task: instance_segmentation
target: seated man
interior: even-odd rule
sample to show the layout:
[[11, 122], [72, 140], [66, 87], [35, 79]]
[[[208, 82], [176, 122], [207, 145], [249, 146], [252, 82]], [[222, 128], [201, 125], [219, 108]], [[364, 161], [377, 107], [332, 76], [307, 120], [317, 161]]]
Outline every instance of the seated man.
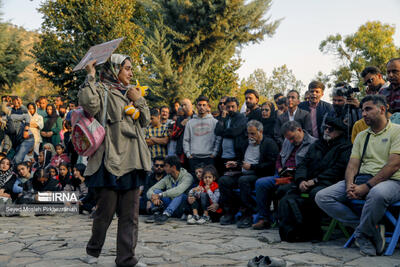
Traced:
[[[400, 200], [400, 134], [400, 125], [392, 124], [387, 118], [387, 106], [386, 99], [379, 95], [368, 95], [361, 101], [363, 117], [369, 128], [359, 133], [356, 137], [350, 159], [345, 174], [345, 181], [341, 181], [319, 192], [316, 197], [316, 201], [319, 207], [332, 217], [346, 224], [356, 227], [355, 231], [356, 241], [359, 246], [361, 255], [379, 255], [384, 251], [385, 242], [383, 225], [378, 226], [388, 206]], [[361, 218], [345, 203], [352, 199], [365, 199], [366, 201], [361, 214]]]
[[[276, 169], [280, 177], [288, 177], [290, 170], [294, 171], [296, 167], [302, 162], [309, 148], [317, 139], [313, 137], [305, 131], [304, 132], [299, 122], [295, 121], [286, 121], [281, 128], [281, 132], [285, 137], [281, 151], [276, 162]], [[255, 186], [256, 190], [256, 196], [257, 208], [259, 215], [259, 221], [253, 225], [253, 229], [259, 230], [269, 228], [273, 218], [270, 209], [271, 202], [273, 193], [277, 190], [276, 180], [274, 176], [257, 179]]]
[[164, 158], [160, 156], [154, 157], [152, 171], [146, 176], [146, 180], [144, 185], [141, 187], [140, 194], [140, 211], [145, 214], [150, 212], [151, 204], [152, 202], [147, 198], [146, 193], [150, 188], [158, 182], [165, 176], [164, 165]]
[[[153, 209], [156, 205], [160, 210], [152, 217], [145, 221], [149, 223], [155, 222], [158, 224], [163, 224], [175, 213], [182, 202], [186, 200], [186, 194], [193, 181], [193, 176], [183, 168], [181, 168], [181, 164], [177, 156], [170, 156], [165, 159], [164, 168], [166, 176], [150, 188], [147, 192], [147, 198], [151, 200]], [[180, 217], [181, 213], [176, 215]]]
[[[335, 183], [342, 179], [348, 161], [350, 156], [352, 144], [346, 137], [346, 132], [347, 126], [338, 118], [327, 118], [323, 136], [324, 137], [311, 145], [303, 161], [297, 166], [295, 174], [295, 184], [280, 201], [278, 206], [279, 220], [280, 224], [279, 229], [281, 239], [289, 242], [311, 240], [320, 240], [322, 237], [322, 231], [320, 227], [320, 211], [314, 202], [315, 196], [318, 191]], [[294, 214], [296, 219], [290, 217]], [[304, 194], [309, 195], [306, 199]], [[296, 214], [296, 203], [298, 212]], [[291, 209], [293, 213], [288, 212]]]
[[244, 145], [240, 162], [232, 161], [227, 161], [227, 168], [235, 167], [241, 165], [243, 169], [238, 173], [223, 176], [218, 180], [221, 194], [220, 203], [224, 210], [225, 214], [220, 220], [221, 225], [233, 224], [235, 212], [235, 195], [233, 190], [239, 186], [240, 192], [240, 210], [242, 213], [242, 217], [238, 223], [238, 228], [247, 228], [252, 226], [252, 218], [253, 208], [251, 194], [255, 183], [258, 178], [267, 175], [273, 175], [275, 171], [275, 162], [279, 152], [278, 148], [275, 142], [270, 138], [263, 136], [263, 126], [261, 122], [254, 120], [247, 123], [248, 142]]

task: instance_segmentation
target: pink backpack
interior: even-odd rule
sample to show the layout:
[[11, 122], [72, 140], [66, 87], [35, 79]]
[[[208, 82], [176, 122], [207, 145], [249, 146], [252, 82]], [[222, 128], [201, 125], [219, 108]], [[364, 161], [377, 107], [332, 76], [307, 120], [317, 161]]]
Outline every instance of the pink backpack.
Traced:
[[102, 143], [104, 139], [105, 135], [105, 128], [104, 128], [106, 120], [107, 100], [108, 91], [106, 88], [105, 97], [105, 107], [103, 117], [103, 123], [101, 124], [93, 117], [88, 114], [82, 107], [78, 107], [77, 109], [73, 110], [71, 114], [72, 134], [71, 138], [75, 151], [80, 155], [89, 157], [95, 153]]

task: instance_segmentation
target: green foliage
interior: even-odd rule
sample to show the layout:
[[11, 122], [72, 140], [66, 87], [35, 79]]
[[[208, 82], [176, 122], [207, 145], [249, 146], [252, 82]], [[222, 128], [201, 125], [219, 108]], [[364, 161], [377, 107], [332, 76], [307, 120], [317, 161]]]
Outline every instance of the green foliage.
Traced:
[[0, 23], [0, 92], [1, 94], [10, 92], [14, 84], [16, 84], [22, 80], [20, 76], [19, 76], [24, 70], [29, 63], [29, 61], [23, 59], [23, 48], [21, 44], [21, 40], [17, 33], [12, 26], [6, 23]]
[[395, 27], [388, 24], [383, 24], [378, 21], [372, 21], [360, 26], [356, 33], [345, 36], [338, 34], [329, 36], [321, 43], [319, 48], [321, 52], [328, 54], [334, 55], [341, 63], [336, 70], [331, 73], [331, 77], [334, 83], [341, 82], [346, 82], [362, 85], [361, 76], [362, 70], [367, 66], [377, 66], [382, 72], [386, 72], [386, 64], [389, 59], [400, 56], [400, 48], [395, 46], [393, 38], [395, 31]]
[[[239, 66], [232, 57], [234, 56], [236, 47], [251, 42], [259, 42], [266, 34], [272, 37], [280, 21], [271, 22], [263, 17], [270, 7], [271, 0], [257, 0], [249, 1], [239, 0], [231, 1], [173, 0], [169, 1], [159, 0], [152, 1], [148, 0], [139, 1], [141, 9], [146, 11], [147, 15], [136, 18], [136, 23], [142, 27], [145, 33], [143, 50], [145, 58], [144, 65], [140, 73], [141, 77], [151, 86], [155, 95], [159, 96], [163, 103], [168, 103], [178, 98], [187, 97], [193, 100], [202, 93], [214, 97], [219, 97], [227, 91], [230, 84], [237, 79], [235, 71]], [[224, 74], [230, 77], [220, 79]], [[221, 93], [216, 92], [226, 87]]]
[[44, 20], [41, 31], [40, 41], [35, 44], [33, 52], [37, 59], [38, 67], [38, 72], [41, 76], [50, 80], [53, 84], [61, 89], [61, 94], [66, 95], [73, 99], [76, 99], [77, 90], [84, 80], [85, 72], [81, 71], [76, 73], [72, 73], [72, 69], [81, 59], [91, 46], [122, 37], [126, 37], [116, 52], [130, 55], [134, 63], [138, 63], [140, 55], [139, 47], [142, 40], [138, 27], [132, 22], [132, 18], [135, 14], [135, 1], [129, 0], [121, 0], [117, 1], [109, 0], [49, 0], [43, 3], [39, 11], [43, 16]]
[[250, 86], [259, 91], [261, 95], [263, 95], [269, 99], [273, 99], [273, 96], [278, 93], [286, 94], [289, 90], [297, 90], [299, 93], [304, 88], [304, 84], [299, 80], [297, 80], [292, 70], [288, 69], [286, 65], [281, 66], [273, 69], [271, 77], [268, 78], [265, 72], [261, 69], [256, 69], [249, 77], [246, 82]]

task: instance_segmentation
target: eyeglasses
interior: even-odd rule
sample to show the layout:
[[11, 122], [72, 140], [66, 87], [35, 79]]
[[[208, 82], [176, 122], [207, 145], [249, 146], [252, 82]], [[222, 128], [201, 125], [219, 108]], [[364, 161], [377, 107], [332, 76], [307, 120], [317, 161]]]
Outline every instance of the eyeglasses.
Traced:
[[164, 167], [164, 164], [154, 164], [155, 167]]
[[370, 83], [372, 83], [374, 79], [372, 78], [368, 79], [368, 80], [364, 82], [364, 86], [365, 86]]
[[219, 105], [225, 105], [225, 102], [219, 102]]
[[269, 112], [271, 110], [269, 109], [261, 109], [261, 111]]
[[324, 126], [324, 130], [326, 130], [330, 133], [334, 131], [336, 129], [334, 127], [330, 126]]

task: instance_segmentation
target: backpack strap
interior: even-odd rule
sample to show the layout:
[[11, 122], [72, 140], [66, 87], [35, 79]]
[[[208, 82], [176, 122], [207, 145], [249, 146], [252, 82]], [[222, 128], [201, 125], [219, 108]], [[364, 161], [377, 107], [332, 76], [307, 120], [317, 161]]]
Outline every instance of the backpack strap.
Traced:
[[108, 99], [108, 92], [109, 90], [107, 86], [104, 86], [105, 88], [104, 105], [104, 109], [102, 121], [102, 125], [105, 129], [106, 125], [106, 117], [107, 113]]
[[369, 132], [368, 131], [364, 144], [362, 154], [360, 159], [360, 163], [358, 168], [357, 175], [355, 177], [358, 175], [361, 167], [362, 162], [366, 152], [367, 147], [370, 137], [371, 133]]

